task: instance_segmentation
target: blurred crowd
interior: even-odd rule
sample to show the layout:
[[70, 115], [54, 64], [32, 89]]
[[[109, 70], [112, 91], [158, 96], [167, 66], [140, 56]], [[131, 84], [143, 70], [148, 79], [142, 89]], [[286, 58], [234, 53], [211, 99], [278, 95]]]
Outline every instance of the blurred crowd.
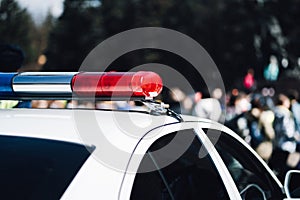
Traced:
[[[177, 89], [173, 90], [180, 101], [181, 108], [181, 112], [185, 114], [190, 114], [224, 123], [228, 127], [238, 134], [242, 138], [264, 159], [282, 180], [286, 172], [291, 169], [300, 169], [300, 111], [299, 94], [297, 90], [288, 90], [283, 93], [276, 93], [275, 89], [271, 87], [266, 87], [258, 92], [245, 92], [234, 89], [223, 96], [221, 89], [215, 88], [209, 98], [203, 98], [203, 94], [199, 91], [192, 96], [187, 96]], [[222, 105], [221, 100], [226, 95], [226, 106]], [[174, 109], [177, 109], [175, 105]]]
[[32, 101], [31, 102], [31, 108], [42, 108], [63, 109], [74, 109], [72, 108], [81, 109], [99, 109], [118, 110], [142, 110], [146, 111], [147, 110], [144, 106], [144, 104], [139, 102], [133, 101], [99, 101], [71, 100], [34, 100]]
[[286, 171], [290, 169], [300, 169], [300, 105], [298, 101], [299, 95], [297, 90], [290, 90], [283, 93], [275, 94], [275, 90], [272, 88], [264, 88], [261, 93], [251, 93], [249, 94], [241, 93], [231, 96], [227, 106], [226, 125], [242, 137], [278, 174], [282, 178]]

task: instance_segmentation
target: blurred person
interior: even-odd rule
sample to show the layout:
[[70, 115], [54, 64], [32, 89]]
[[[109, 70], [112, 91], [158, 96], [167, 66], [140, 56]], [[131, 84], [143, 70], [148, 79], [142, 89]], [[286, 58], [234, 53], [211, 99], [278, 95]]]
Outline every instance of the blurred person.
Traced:
[[[231, 94], [233, 95], [227, 95], [227, 100], [226, 115], [225, 117], [227, 122], [228, 122], [245, 112], [249, 111], [251, 108], [251, 106], [249, 96], [244, 93], [240, 92], [236, 93]], [[234, 91], [237, 91], [235, 88]]]
[[193, 115], [203, 118], [211, 119], [211, 120], [215, 121], [219, 121], [222, 115], [222, 108], [220, 103], [218, 99], [214, 98], [201, 98], [195, 105], [194, 109], [193, 110]]
[[192, 95], [190, 96], [185, 94], [185, 92], [180, 89], [181, 88], [175, 87], [169, 89], [165, 87], [163, 91], [165, 94], [163, 100], [163, 102], [169, 105], [169, 108], [177, 113], [184, 114], [191, 114], [191, 112], [193, 105]]
[[289, 97], [291, 103], [291, 107], [290, 110], [291, 110], [295, 120], [297, 131], [300, 132], [300, 103], [298, 101], [299, 95], [298, 91], [294, 90], [290, 90], [289, 93], [288, 97]]
[[250, 92], [251, 91], [255, 90], [256, 86], [256, 83], [254, 77], [254, 71], [252, 68], [248, 70], [246, 76], [244, 77], [243, 84], [246, 90]]
[[171, 100], [169, 104], [171, 109], [177, 113], [185, 113], [184, 108], [182, 107], [184, 99], [186, 98], [186, 94], [179, 88], [178, 87], [174, 87], [169, 90], [169, 94], [170, 100]]
[[[20, 68], [21, 68], [24, 61], [25, 56], [21, 48], [15, 45], [7, 44], [0, 44], [0, 71], [3, 72], [18, 72]], [[30, 108], [31, 106], [31, 101], [24, 101], [4, 100], [0, 100], [0, 109], [7, 108]]]
[[194, 100], [196, 103], [200, 101], [201, 100], [203, 95], [202, 94], [202, 93], [198, 91], [198, 93], [197, 91], [194, 95]]
[[236, 96], [230, 93], [227, 93], [226, 96], [226, 110], [225, 121], [227, 122], [231, 120], [236, 116], [235, 112], [235, 108], [234, 104]]
[[268, 162], [271, 157], [273, 150], [273, 141], [275, 137], [275, 132], [273, 128], [273, 123], [275, 119], [275, 115], [274, 113], [268, 105], [268, 100], [267, 98], [260, 95], [259, 95], [253, 99], [251, 103], [252, 105], [251, 113], [257, 120], [257, 124], [256, 124], [250, 128], [251, 141], [251, 145], [260, 156], [267, 162]]
[[67, 101], [65, 100], [33, 100], [32, 103], [32, 108], [55, 108], [53, 109], [62, 108], [66, 108], [67, 106]]
[[[103, 109], [114, 110], [118, 107], [117, 106], [113, 101], [97, 101], [96, 104], [96, 109]], [[86, 105], [89, 109], [91, 106], [92, 105], [86, 104]]]
[[96, 103], [92, 101], [89, 101], [82, 100], [78, 101], [78, 103], [77, 108], [88, 109], [95, 109], [98, 107], [94, 104]]
[[274, 148], [273, 154], [270, 163], [271, 168], [278, 173], [279, 178], [283, 179], [286, 172], [290, 169], [300, 169], [300, 154], [297, 150], [297, 146], [299, 146], [299, 137], [300, 139], [299, 133], [296, 128], [294, 117], [291, 111], [289, 110], [291, 105], [290, 99], [284, 94], [279, 94], [276, 100], [276, 106], [274, 110], [275, 114], [275, 119], [273, 125], [275, 131]]
[[247, 143], [251, 145], [251, 147], [255, 149], [258, 154], [267, 162], [271, 157], [273, 149], [273, 145], [272, 142], [275, 137], [275, 133], [272, 125], [274, 120], [274, 114], [268, 106], [266, 102], [266, 99], [259, 94], [254, 94], [251, 101], [251, 109], [247, 111], [241, 113], [231, 120], [225, 123], [227, 126], [232, 129], [244, 139]]
[[226, 115], [226, 106], [227, 105], [223, 104], [222, 98], [224, 94], [223, 93], [222, 89], [218, 88], [215, 88], [212, 93], [212, 96], [213, 98], [218, 100], [221, 107], [221, 116], [220, 116], [218, 121], [220, 122], [224, 122], [226, 118], [225, 113]]
[[67, 102], [66, 108], [73, 109], [78, 107], [78, 101], [76, 100], [71, 100]]
[[19, 102], [18, 101], [10, 100], [0, 100], [0, 109], [6, 109], [13, 108], [17, 106]]
[[49, 108], [49, 101], [45, 100], [33, 100], [32, 103], [32, 108]]
[[276, 139], [275, 143], [277, 147], [285, 151], [292, 153], [296, 151], [297, 141], [299, 141], [299, 133], [297, 130], [296, 125], [293, 114], [290, 110], [291, 104], [290, 100], [287, 96], [283, 94], [278, 94], [276, 106], [274, 110], [275, 114], [276, 117], [273, 125], [276, 133]]
[[0, 67], [1, 67], [0, 71], [3, 72], [17, 72], [21, 67], [24, 61], [25, 57], [24, 53], [20, 47], [16, 45], [6, 44], [0, 44]]
[[[240, 95], [236, 96], [233, 96], [229, 103], [231, 103], [230, 110], [227, 109], [227, 111], [226, 115], [229, 114], [230, 114], [231, 118], [226, 117], [228, 119], [225, 123], [225, 125], [234, 131], [249, 144], [250, 144], [251, 139], [250, 132], [250, 130], [248, 125], [250, 120], [251, 122], [253, 118], [251, 114], [252, 113], [245, 109], [237, 109], [241, 100], [243, 97]], [[228, 112], [229, 110], [230, 112], [230, 113]]]
[[222, 98], [223, 94], [221, 89], [219, 88], [215, 88], [212, 93], [212, 97], [219, 100]]
[[264, 78], [268, 81], [272, 81], [270, 82], [277, 81], [279, 74], [279, 70], [278, 61], [276, 57], [277, 56], [271, 55], [270, 58], [270, 63], [265, 67], [263, 75], [264, 75]]
[[67, 107], [67, 100], [55, 100], [51, 102], [49, 106], [49, 108], [53, 108], [56, 109], [61, 108], [62, 109]]
[[173, 92], [173, 88], [169, 88], [164, 86], [162, 91], [160, 95], [156, 98], [168, 105], [170, 109], [179, 114], [181, 114], [181, 105], [179, 101], [179, 98], [181, 97], [176, 97], [178, 96], [174, 93], [177, 91]]
[[182, 103], [183, 103], [183, 112], [181, 113], [191, 115], [192, 113], [193, 105], [194, 107], [193, 96], [191, 95], [187, 95], [185, 99], [184, 99]]
[[238, 115], [245, 112], [249, 111], [251, 109], [251, 105], [249, 96], [244, 93], [240, 93], [236, 99], [234, 103], [235, 109], [235, 113]]
[[131, 101], [115, 101], [116, 109], [119, 110], [131, 110], [134, 104], [132, 103], [129, 102]]

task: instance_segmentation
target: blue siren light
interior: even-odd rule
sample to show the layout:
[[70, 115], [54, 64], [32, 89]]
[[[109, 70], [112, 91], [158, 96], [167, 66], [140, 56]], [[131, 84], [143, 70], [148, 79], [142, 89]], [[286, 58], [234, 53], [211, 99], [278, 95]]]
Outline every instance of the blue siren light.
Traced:
[[13, 90], [12, 86], [13, 78], [18, 74], [16, 73], [0, 73], [0, 97], [14, 97], [16, 96]]

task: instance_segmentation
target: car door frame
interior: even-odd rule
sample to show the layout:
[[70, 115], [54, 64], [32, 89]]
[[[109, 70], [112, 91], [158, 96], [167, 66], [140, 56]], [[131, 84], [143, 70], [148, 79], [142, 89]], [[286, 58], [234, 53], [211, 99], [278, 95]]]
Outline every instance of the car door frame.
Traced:
[[[184, 122], [172, 124], [167, 124], [163, 126], [154, 129], [146, 133], [136, 146], [131, 158], [128, 164], [126, 172], [124, 174], [118, 197], [118, 199], [130, 199], [130, 197], [137, 170], [138, 170], [139, 165], [142, 161], [143, 156], [133, 156], [136, 155], [144, 155], [151, 145], [160, 138], [171, 133], [178, 131], [184, 130], [193, 129], [196, 135], [209, 154], [223, 182], [226, 189], [228, 195], [230, 199], [234, 199], [241, 200], [241, 197], [232, 177], [221, 157], [218, 153], [214, 146], [201, 128], [212, 127], [219, 130], [219, 128], [213, 124], [205, 121], [206, 122]], [[145, 139], [144, 138], [150, 135], [152, 136]], [[206, 126], [202, 126], [205, 124]]]

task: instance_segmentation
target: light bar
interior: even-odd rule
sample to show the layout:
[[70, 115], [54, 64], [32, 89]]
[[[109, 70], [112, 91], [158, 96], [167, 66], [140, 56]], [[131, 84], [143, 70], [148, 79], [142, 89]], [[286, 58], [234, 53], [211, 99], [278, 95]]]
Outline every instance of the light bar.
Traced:
[[70, 73], [48, 72], [26, 72], [18, 74], [16, 73], [0, 73], [0, 99], [62, 99], [85, 98], [91, 98], [122, 99], [137, 98], [150, 99], [157, 96], [161, 91], [163, 86], [161, 78], [156, 73], [152, 72], [141, 71], [139, 72], [104, 72], [100, 73], [94, 72], [80, 72], [82, 73], [74, 72]]

